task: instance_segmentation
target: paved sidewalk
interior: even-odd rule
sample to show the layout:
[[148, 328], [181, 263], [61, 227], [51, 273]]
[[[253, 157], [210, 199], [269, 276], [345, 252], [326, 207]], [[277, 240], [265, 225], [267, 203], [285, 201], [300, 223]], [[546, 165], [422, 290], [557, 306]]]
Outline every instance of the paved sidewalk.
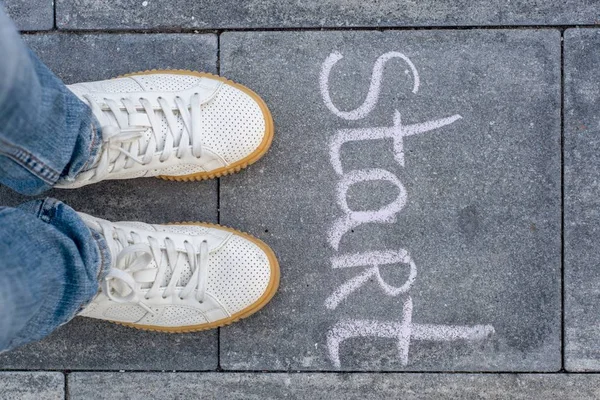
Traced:
[[[29, 45], [67, 83], [108, 78], [129, 72], [154, 68], [183, 68], [219, 73], [254, 89], [271, 106], [277, 135], [266, 157], [242, 173], [209, 182], [185, 183], [147, 179], [107, 182], [76, 190], [49, 193], [79, 210], [113, 220], [140, 220], [157, 223], [191, 220], [217, 222], [249, 232], [273, 246], [282, 268], [281, 291], [263, 311], [248, 319], [215, 331], [176, 335], [138, 331], [100, 321], [77, 318], [46, 339], [0, 356], [0, 398], [140, 399], [155, 398], [302, 399], [356, 399], [360, 398], [561, 399], [600, 398], [600, 256], [597, 247], [600, 225], [600, 3], [592, 0], [549, 1], [386, 1], [308, 0], [299, 5], [275, 0], [223, 1], [160, 1], [40, 0], [4, 0]], [[0, 187], [0, 204], [13, 206], [27, 199]]]

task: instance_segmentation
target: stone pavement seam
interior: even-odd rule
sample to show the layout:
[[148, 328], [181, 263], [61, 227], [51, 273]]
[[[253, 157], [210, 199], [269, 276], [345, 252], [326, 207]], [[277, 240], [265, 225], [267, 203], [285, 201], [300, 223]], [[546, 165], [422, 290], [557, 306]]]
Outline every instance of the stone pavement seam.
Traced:
[[524, 30], [552, 30], [563, 31], [569, 29], [576, 29], [589, 30], [600, 29], [600, 25], [587, 25], [566, 24], [562, 25], [517, 25], [513, 26], [507, 25], [476, 25], [454, 26], [418, 26], [414, 27], [398, 25], [399, 26], [373, 27], [350, 27], [346, 28], [332, 27], [317, 28], [313, 27], [283, 28], [230, 28], [208, 29], [183, 28], [171, 29], [117, 29], [113, 30], [101, 29], [77, 30], [61, 28], [22, 30], [20, 32], [25, 34], [59, 32], [67, 34], [182, 34], [217, 34], [229, 32], [255, 32], [259, 33], [264, 32], [366, 32], [375, 31], [379, 32], [394, 31], [450, 31], [473, 30], [505, 30], [509, 31]]
[[560, 254], [561, 276], [561, 336], [560, 340], [561, 346], [561, 371], [566, 373], [565, 352], [565, 261], [564, 257], [565, 251], [565, 237], [564, 233], [565, 219], [564, 207], [565, 201], [565, 195], [564, 184], [565, 180], [564, 167], [564, 144], [565, 140], [564, 117], [565, 99], [564, 95], [565, 89], [565, 75], [564, 70], [565, 66], [564, 51], [564, 35], [565, 29], [561, 29], [560, 38], [560, 126], [561, 142], [560, 146], [561, 150], [561, 188], [560, 192], [561, 200], [560, 204], [561, 214], [560, 235], [561, 245]]

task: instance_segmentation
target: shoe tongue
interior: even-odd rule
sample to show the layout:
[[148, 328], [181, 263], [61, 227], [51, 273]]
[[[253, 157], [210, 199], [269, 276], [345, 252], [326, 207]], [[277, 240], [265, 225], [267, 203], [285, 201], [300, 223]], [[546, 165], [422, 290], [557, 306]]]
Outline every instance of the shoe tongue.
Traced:
[[[179, 278], [175, 286], [181, 287], [185, 286], [189, 281], [193, 273], [193, 272], [190, 266], [189, 261], [186, 255], [182, 254], [179, 257], [179, 261], [182, 265], [181, 273], [179, 274]], [[161, 283], [161, 287], [166, 287], [169, 283], [173, 275], [173, 271], [176, 266], [165, 266], [166, 270], [165, 274]], [[166, 255], [163, 250], [163, 263], [166, 264]], [[153, 267], [156, 267], [156, 264], [153, 260]], [[148, 287], [152, 287], [151, 283]]]
[[[177, 259], [182, 266], [176, 286], [183, 287], [188, 283], [193, 273], [187, 255], [180, 253]], [[162, 287], [166, 287], [169, 283], [173, 275], [174, 265], [166, 265], [167, 263], [166, 250], [162, 250], [161, 264], [165, 269], [165, 274], [160, 285]], [[79, 215], [88, 228], [89, 228], [100, 234], [103, 234], [102, 229], [96, 218], [84, 213], [79, 212]], [[141, 222], [121, 222], [120, 225], [125, 225], [133, 228], [147, 230], [151, 229], [149, 225]], [[158, 268], [157, 260], [153, 259], [147, 267], [153, 269]], [[115, 241], [118, 247], [117, 252], [123, 251], [123, 244], [118, 241], [115, 236]], [[152, 283], [145, 283], [140, 286], [146, 289], [152, 288]]]
[[[181, 273], [179, 274], [179, 278], [176, 284], [177, 287], [182, 287], [186, 285], [189, 281], [193, 273], [186, 255], [181, 254], [179, 258], [179, 262], [183, 264], [182, 265]], [[173, 271], [175, 268], [175, 266], [167, 265], [166, 256], [166, 252], [164, 249], [162, 252], [162, 265], [165, 269], [165, 273], [159, 287], [167, 287], [173, 275]], [[140, 288], [146, 289], [150, 289], [154, 283], [142, 283]], [[156, 260], [152, 260], [152, 261], [148, 266], [148, 268], [153, 269], [158, 267]]]
[[[168, 123], [163, 111], [159, 110], [155, 110], [155, 118], [157, 119], [160, 129], [156, 136], [157, 136], [156, 151], [160, 152], [164, 149], [164, 145], [166, 138], [170, 131]], [[139, 148], [141, 153], [136, 156], [142, 157], [149, 142], [153, 135], [153, 127], [148, 127], [143, 133], [140, 139], [141, 142]], [[113, 113], [110, 111], [105, 110], [103, 113], [105, 121], [109, 121], [110, 125], [117, 127], [119, 127], [117, 120]], [[177, 124], [176, 129], [180, 132], [183, 130], [184, 124], [181, 116], [178, 112], [174, 111], [176, 124]], [[111, 152], [110, 163], [113, 163], [121, 153], [117, 151]], [[127, 149], [131, 146], [124, 144], [124, 148]]]
[[[177, 259], [182, 266], [176, 286], [181, 287], [187, 285], [193, 273], [186, 254], [182, 254], [180, 253]], [[165, 273], [161, 282], [160, 283], [160, 287], [167, 287], [173, 275], [175, 265], [168, 265], [167, 260], [166, 251], [164, 248], [161, 252], [161, 266], [165, 269]], [[152, 259], [152, 261], [148, 264], [146, 268], [151, 269], [158, 269], [158, 263], [156, 259]], [[141, 283], [141, 288], [145, 289], [149, 289], [153, 286], [153, 282], [148, 282], [146, 283]], [[123, 244], [117, 241], [120, 252], [123, 248]]]

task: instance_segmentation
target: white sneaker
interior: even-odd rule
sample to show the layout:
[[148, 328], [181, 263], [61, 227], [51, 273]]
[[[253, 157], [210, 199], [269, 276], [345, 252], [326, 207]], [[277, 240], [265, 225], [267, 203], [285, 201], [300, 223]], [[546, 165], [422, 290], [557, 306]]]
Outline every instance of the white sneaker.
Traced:
[[73, 180], [62, 180], [55, 186], [61, 188], [75, 188], [109, 179], [123, 179], [158, 176], [170, 180], [199, 180], [216, 177], [239, 171], [261, 158], [270, 146], [274, 133], [272, 116], [264, 101], [250, 89], [221, 77], [206, 73], [173, 70], [141, 72], [110, 80], [75, 84], [67, 87], [92, 108], [94, 115], [101, 125], [103, 146], [91, 169], [81, 173]]
[[141, 329], [174, 332], [188, 332], [208, 329], [226, 325], [249, 316], [265, 306], [274, 295], [278, 287], [280, 274], [277, 260], [272, 250], [261, 241], [249, 235], [221, 226], [210, 224], [153, 225], [138, 222], [111, 222], [80, 213], [86, 225], [104, 236], [110, 249], [112, 260], [112, 266], [97, 295], [79, 315], [106, 320]]

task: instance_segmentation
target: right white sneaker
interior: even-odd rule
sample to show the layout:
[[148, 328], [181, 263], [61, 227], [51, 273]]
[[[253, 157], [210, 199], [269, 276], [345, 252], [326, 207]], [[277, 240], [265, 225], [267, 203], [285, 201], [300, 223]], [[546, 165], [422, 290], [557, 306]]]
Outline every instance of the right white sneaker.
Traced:
[[213, 178], [239, 171], [261, 158], [271, 145], [274, 132], [272, 116], [264, 101], [255, 93], [246, 87], [215, 75], [190, 71], [168, 70], [141, 72], [110, 80], [80, 83], [67, 87], [91, 108], [94, 116], [101, 126], [102, 141], [101, 150], [89, 169], [81, 173], [73, 179], [63, 179], [55, 186], [59, 188], [75, 188], [109, 179], [127, 179], [141, 177], [160, 177], [164, 179], [186, 181]]
[[111, 252], [112, 264], [98, 294], [79, 315], [106, 320], [141, 329], [172, 332], [189, 332], [219, 327], [249, 316], [265, 306], [274, 295], [278, 287], [280, 274], [277, 260], [272, 250], [263, 242], [251, 236], [229, 228], [211, 224], [154, 225], [137, 222], [111, 222], [80, 213], [81, 217], [88, 227], [104, 236]]

